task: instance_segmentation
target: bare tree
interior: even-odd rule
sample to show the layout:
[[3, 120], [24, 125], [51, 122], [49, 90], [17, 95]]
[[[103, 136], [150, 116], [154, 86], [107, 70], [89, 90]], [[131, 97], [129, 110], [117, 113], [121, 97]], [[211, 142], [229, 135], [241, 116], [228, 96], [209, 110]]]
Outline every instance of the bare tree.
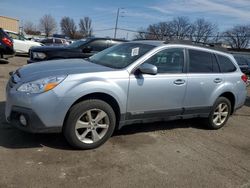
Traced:
[[24, 29], [25, 33], [30, 34], [32, 35], [36, 30], [36, 28], [34, 24], [33, 23], [33, 22], [28, 21], [24, 23], [23, 26], [23, 31]]
[[79, 26], [80, 30], [79, 31], [82, 35], [84, 38], [89, 37], [91, 37], [93, 32], [92, 25], [92, 21], [89, 17], [85, 17], [82, 19], [80, 19]]
[[74, 39], [76, 35], [77, 31], [77, 27], [74, 21], [74, 20], [69, 17], [63, 17], [61, 20], [60, 24], [62, 33], [71, 38]]
[[191, 30], [191, 39], [196, 42], [204, 42], [204, 43], [208, 42], [209, 39], [213, 40], [213, 37], [210, 36], [214, 36], [216, 31], [218, 30], [216, 25], [202, 18], [198, 18], [192, 25]]
[[174, 18], [170, 23], [170, 24], [172, 31], [173, 38], [182, 40], [185, 39], [190, 38], [191, 33], [192, 29], [192, 25], [188, 18], [184, 17], [176, 17], [178, 18]]
[[188, 18], [184, 17], [177, 17], [173, 19], [173, 20], [165, 22], [161, 22], [154, 24], [149, 25], [146, 29], [141, 29], [139, 30], [137, 35], [134, 36], [137, 38], [143, 39], [164, 40], [192, 40], [198, 42], [218, 42], [221, 37], [218, 33], [218, 29], [216, 25], [206, 20], [201, 18], [192, 23]]
[[172, 31], [171, 24], [170, 22], [159, 22], [161, 23], [151, 25], [149, 26], [147, 31], [149, 32], [148, 37], [150, 37], [152, 39], [163, 40], [167, 40], [171, 39], [172, 35]]
[[144, 28], [140, 28], [138, 31], [138, 33], [134, 35], [134, 38], [137, 39], [143, 39], [141, 40], [146, 39], [147, 39], [147, 32]]
[[215, 43], [222, 43], [221, 38], [222, 40], [222, 36], [220, 32], [219, 33], [217, 29], [216, 31], [218, 32], [215, 34], [215, 37], [213, 37], [212, 42]]
[[46, 34], [46, 38], [47, 37], [53, 33], [56, 29], [57, 25], [55, 20], [51, 15], [47, 14], [43, 16], [40, 20], [40, 27], [42, 31]]
[[143, 39], [160, 40], [168, 40], [172, 37], [172, 33], [171, 26], [169, 22], [160, 22], [160, 23], [149, 25], [147, 29], [146, 30], [142, 28], [138, 31], [138, 33], [135, 37], [138, 39]]
[[233, 48], [239, 49], [246, 48], [247, 48], [250, 42], [250, 26], [244, 25], [240, 26], [236, 26], [231, 29], [228, 30], [223, 33], [224, 40]]

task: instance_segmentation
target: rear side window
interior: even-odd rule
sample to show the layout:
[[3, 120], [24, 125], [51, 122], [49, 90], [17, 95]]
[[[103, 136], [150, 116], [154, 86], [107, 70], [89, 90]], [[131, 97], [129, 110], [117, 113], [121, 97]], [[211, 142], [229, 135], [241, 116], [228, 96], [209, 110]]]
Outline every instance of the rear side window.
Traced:
[[53, 43], [53, 39], [45, 39], [41, 41], [43, 42], [41, 43]]
[[58, 44], [62, 44], [62, 41], [59, 39], [55, 39], [55, 43]]
[[235, 66], [229, 58], [221, 55], [217, 55], [219, 62], [219, 64], [221, 72], [233, 72], [237, 69], [236, 68]]
[[89, 45], [92, 49], [92, 51], [97, 51], [98, 52], [103, 50], [107, 48], [107, 41], [105, 40], [96, 40], [94, 41], [89, 43]]
[[219, 72], [219, 68], [215, 57], [214, 54], [207, 52], [195, 50], [189, 50], [189, 72], [192, 73], [214, 73]]

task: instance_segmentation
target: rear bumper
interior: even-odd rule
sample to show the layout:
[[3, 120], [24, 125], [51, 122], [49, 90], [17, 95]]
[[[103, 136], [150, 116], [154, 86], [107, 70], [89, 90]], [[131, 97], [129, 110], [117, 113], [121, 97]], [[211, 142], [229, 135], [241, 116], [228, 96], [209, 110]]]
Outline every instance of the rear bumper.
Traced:
[[238, 92], [237, 99], [237, 103], [235, 105], [234, 111], [232, 112], [235, 112], [244, 106], [246, 101], [248, 97], [247, 95], [247, 91], [245, 88], [245, 90]]
[[[6, 117], [7, 121], [12, 125], [17, 128], [27, 132], [36, 133], [56, 133], [61, 132], [62, 128], [63, 127], [46, 127], [35, 112], [33, 110], [26, 108], [15, 106], [13, 106], [9, 117]], [[19, 120], [21, 115], [25, 117], [27, 123], [28, 124], [24, 125]]]

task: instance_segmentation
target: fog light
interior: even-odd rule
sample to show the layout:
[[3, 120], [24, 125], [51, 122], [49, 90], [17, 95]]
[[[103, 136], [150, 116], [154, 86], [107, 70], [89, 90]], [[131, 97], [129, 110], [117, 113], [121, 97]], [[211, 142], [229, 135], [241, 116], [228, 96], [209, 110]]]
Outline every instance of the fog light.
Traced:
[[27, 126], [27, 120], [25, 116], [24, 115], [20, 115], [19, 118], [20, 123], [24, 126]]

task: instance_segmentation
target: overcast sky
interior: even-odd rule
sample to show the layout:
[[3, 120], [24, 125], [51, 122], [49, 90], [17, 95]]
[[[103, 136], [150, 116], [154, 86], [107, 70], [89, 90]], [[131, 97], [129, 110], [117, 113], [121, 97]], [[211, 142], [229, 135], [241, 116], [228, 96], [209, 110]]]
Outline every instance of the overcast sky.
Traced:
[[[142, 0], [64, 0], [0, 0], [0, 15], [12, 17], [19, 19], [23, 24], [27, 21], [31, 21], [37, 24], [40, 18], [45, 14], [51, 14], [58, 21], [58, 33], [60, 33], [60, 29], [59, 25], [60, 19], [64, 16], [72, 17], [76, 22], [78, 24], [79, 19], [89, 15], [93, 22], [94, 34], [97, 36], [113, 36], [113, 30], [99, 31], [106, 29], [114, 28], [116, 16], [117, 8], [123, 8], [120, 15], [118, 27], [128, 29], [137, 30], [140, 28], [145, 28], [150, 24], [170, 20], [174, 17], [181, 16], [187, 16], [191, 20], [198, 18], [204, 18], [218, 25], [219, 29], [222, 30], [226, 29], [238, 24], [250, 24], [250, 0]], [[118, 36], [131, 38], [134, 34], [130, 32], [118, 31]]]

